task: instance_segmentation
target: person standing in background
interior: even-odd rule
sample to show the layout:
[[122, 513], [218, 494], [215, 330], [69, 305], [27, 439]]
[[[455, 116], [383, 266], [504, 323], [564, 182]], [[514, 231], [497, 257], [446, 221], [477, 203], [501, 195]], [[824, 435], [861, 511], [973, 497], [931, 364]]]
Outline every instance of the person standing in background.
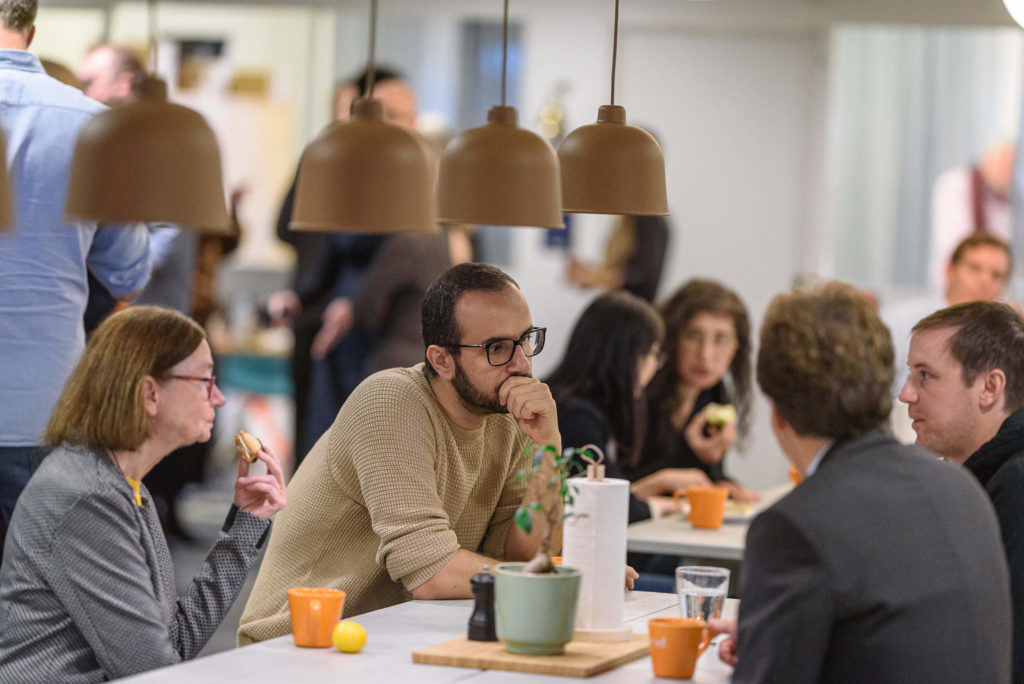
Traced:
[[[144, 76], [144, 69], [137, 55], [130, 50], [112, 45], [99, 45], [89, 51], [75, 76], [79, 87], [86, 96], [109, 107], [127, 102], [133, 89], [139, 84]], [[88, 301], [84, 316], [85, 331], [87, 336], [108, 316], [114, 311], [117, 302], [90, 271], [88, 275]], [[151, 243], [151, 248], [161, 255], [165, 250], [162, 244]]]
[[653, 303], [657, 294], [669, 241], [669, 223], [665, 217], [655, 216], [620, 216], [606, 245], [604, 261], [600, 264], [587, 264], [571, 258], [567, 268], [566, 277], [569, 282], [583, 288], [599, 288], [607, 291], [624, 290]]
[[387, 368], [412, 366], [422, 358], [422, 340], [418, 316], [426, 290], [437, 278], [452, 266], [472, 261], [472, 249], [465, 226], [452, 224], [444, 227], [441, 234], [399, 234], [388, 236], [367, 268], [353, 301], [353, 327], [371, 336], [372, 346], [363, 374], [368, 375]]
[[[268, 301], [268, 311], [272, 321], [292, 325], [295, 335], [292, 369], [295, 395], [295, 461], [297, 466], [316, 440], [330, 426], [347, 396], [363, 378], [370, 349], [370, 340], [363, 330], [352, 331], [354, 317], [353, 298], [358, 290], [363, 274], [387, 236], [350, 233], [312, 234], [289, 230], [295, 192], [294, 181], [283, 202], [277, 225], [277, 237], [296, 246], [297, 258], [293, 289], [273, 294]], [[383, 103], [386, 121], [413, 130], [416, 120], [416, 100], [413, 92], [396, 71], [377, 67], [373, 96]], [[352, 100], [369, 92], [369, 74], [364, 72], [357, 77], [344, 82], [336, 89], [333, 116], [337, 123], [348, 121]]]
[[38, 59], [27, 51], [35, 33], [34, 23], [38, 3], [34, 0], [0, 0], [0, 123], [7, 141], [7, 171], [13, 179], [15, 221], [14, 232], [0, 234], [0, 291], [5, 292], [0, 308], [0, 431], [0, 507], [5, 525], [23, 488], [49, 449], [39, 443], [52, 407], [84, 347], [83, 317], [87, 299], [87, 276], [89, 272], [122, 303], [129, 303], [148, 281], [150, 272], [149, 237], [143, 224], [98, 229], [95, 223], [65, 223], [63, 216], [72, 156], [79, 129], [103, 107], [77, 90], [46, 75]]
[[942, 290], [944, 271], [957, 244], [974, 233], [988, 233], [1010, 244], [1012, 222], [1010, 201], [1012, 192], [1013, 172], [1016, 159], [1015, 143], [1007, 141], [995, 146], [986, 153], [976, 165], [948, 169], [939, 176], [934, 185], [932, 197], [932, 224], [927, 276], [930, 288], [935, 291]]

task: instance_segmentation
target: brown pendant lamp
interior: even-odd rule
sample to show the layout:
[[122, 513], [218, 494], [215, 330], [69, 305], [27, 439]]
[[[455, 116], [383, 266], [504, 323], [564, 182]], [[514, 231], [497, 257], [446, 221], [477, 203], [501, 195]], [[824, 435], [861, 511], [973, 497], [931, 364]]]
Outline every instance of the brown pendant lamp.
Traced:
[[653, 136], [641, 128], [627, 124], [625, 108], [614, 104], [619, 12], [619, 0], [616, 0], [611, 83], [611, 104], [599, 107], [597, 122], [579, 127], [566, 136], [558, 149], [564, 212], [582, 213], [668, 216], [664, 157], [661, 148]]
[[368, 97], [354, 100], [351, 121], [330, 126], [306, 147], [300, 160], [294, 209], [289, 227], [293, 230], [380, 233], [409, 232], [418, 233], [437, 232], [433, 169], [425, 142], [414, 132], [385, 121], [382, 102], [372, 98], [373, 90], [377, 0], [371, 0]]
[[452, 223], [562, 228], [562, 202], [557, 156], [551, 145], [535, 133], [518, 127], [516, 109], [505, 104], [507, 60], [508, 0], [504, 1], [503, 27], [502, 105], [490, 108], [486, 125], [463, 131], [449, 143], [442, 157], [438, 185], [440, 221]]
[[88, 121], [79, 134], [73, 159], [65, 212], [68, 219], [110, 222], [169, 222], [215, 234], [227, 234], [230, 228], [225, 204], [219, 148], [214, 134], [202, 116], [188, 108], [167, 102], [167, 85], [156, 77], [155, 1], [149, 0], [151, 74], [140, 86], [129, 103], [102, 112]]
[[0, 233], [14, 230], [14, 219], [12, 189], [12, 185], [7, 171], [6, 158], [6, 145], [4, 137], [0, 132]]

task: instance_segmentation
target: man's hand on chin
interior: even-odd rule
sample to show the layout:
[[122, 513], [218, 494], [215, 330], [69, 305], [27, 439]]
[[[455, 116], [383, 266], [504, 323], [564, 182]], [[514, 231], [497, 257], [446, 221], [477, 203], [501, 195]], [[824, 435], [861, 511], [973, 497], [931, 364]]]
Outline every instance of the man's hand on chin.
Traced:
[[521, 430], [535, 443], [543, 446], [550, 445], [561, 451], [561, 439], [557, 424], [557, 416], [555, 402], [547, 385], [534, 378], [526, 376], [511, 376], [498, 389], [498, 401], [504, 406], [517, 422]]

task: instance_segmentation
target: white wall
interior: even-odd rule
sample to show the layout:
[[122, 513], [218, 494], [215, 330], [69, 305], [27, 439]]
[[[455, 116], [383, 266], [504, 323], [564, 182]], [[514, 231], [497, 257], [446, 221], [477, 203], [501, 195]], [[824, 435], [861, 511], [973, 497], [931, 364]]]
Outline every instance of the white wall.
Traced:
[[[736, 289], [749, 307], [755, 330], [771, 296], [790, 287], [797, 273], [817, 267], [815, 226], [821, 210], [818, 193], [807, 191], [821, 184], [827, 34], [815, 32], [783, 33], [721, 30], [709, 34], [685, 28], [654, 29], [644, 24], [623, 27], [616, 102], [625, 106], [629, 121], [652, 128], [664, 144], [673, 234], [662, 284], [663, 296], [694, 276], [715, 278]], [[559, 359], [569, 331], [589, 296], [566, 287], [562, 280], [563, 257], [546, 249], [538, 231], [522, 230], [517, 236], [513, 270], [529, 297], [536, 321], [549, 327], [552, 347], [536, 365], [540, 375]], [[575, 126], [594, 119], [597, 105], [608, 100], [608, 60], [601, 42], [556, 60], [554, 52], [561, 47], [552, 34], [560, 29], [531, 26], [526, 45], [532, 69], [526, 68], [524, 90], [535, 97], [523, 104], [527, 110], [550, 81], [563, 75], [574, 83], [573, 97], [567, 108]], [[732, 457], [729, 468], [740, 480], [758, 487], [784, 481], [787, 469], [769, 429], [767, 405], [759, 399], [747, 453]], [[607, 219], [588, 217], [595, 230], [590, 235], [581, 230], [579, 250], [592, 254], [604, 235]], [[601, 36], [599, 27], [586, 25], [574, 31], [582, 36], [589, 27]]]

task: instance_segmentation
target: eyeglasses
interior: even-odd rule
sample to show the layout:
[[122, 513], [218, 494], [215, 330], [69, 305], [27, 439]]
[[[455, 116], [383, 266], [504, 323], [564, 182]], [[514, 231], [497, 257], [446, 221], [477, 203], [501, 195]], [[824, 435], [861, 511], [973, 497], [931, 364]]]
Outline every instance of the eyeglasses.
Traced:
[[689, 346], [694, 348], [698, 348], [702, 347], [706, 344], [710, 344], [715, 350], [729, 349], [733, 348], [737, 343], [735, 335], [724, 333], [716, 333], [709, 336], [699, 329], [687, 329], [681, 335], [682, 341]]
[[546, 334], [546, 328], [533, 327], [526, 331], [518, 340], [510, 338], [499, 339], [483, 344], [468, 345], [464, 344], [449, 344], [444, 346], [455, 348], [480, 348], [485, 350], [488, 362], [492, 366], [502, 366], [507, 364], [512, 360], [517, 346], [521, 347], [525, 356], [530, 357], [536, 356], [543, 350]]
[[207, 384], [207, 398], [209, 401], [212, 397], [212, 393], [216, 380], [216, 376], [212, 375], [208, 377], [176, 375], [170, 375], [169, 378], [182, 380], [203, 382]]

